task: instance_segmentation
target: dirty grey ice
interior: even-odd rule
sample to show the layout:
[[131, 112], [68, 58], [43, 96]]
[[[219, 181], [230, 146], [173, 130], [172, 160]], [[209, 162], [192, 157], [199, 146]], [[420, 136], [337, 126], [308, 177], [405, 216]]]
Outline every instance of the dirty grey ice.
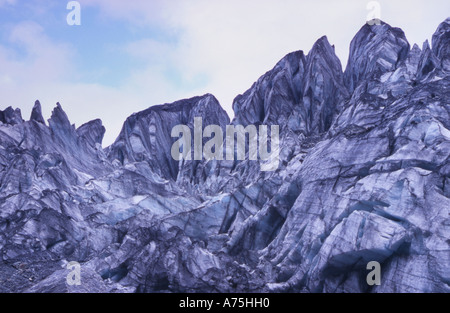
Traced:
[[[150, 108], [129, 117], [116, 141], [110, 147], [102, 148], [104, 128], [100, 119], [75, 128], [59, 103], [46, 123], [37, 100], [29, 121], [23, 120], [19, 109], [8, 108], [0, 113], [0, 292], [446, 292], [450, 292], [450, 17], [438, 27], [430, 43], [410, 46], [402, 30], [388, 25], [364, 25], [351, 42], [349, 61], [345, 71], [326, 37], [319, 38], [308, 55], [299, 50], [286, 56], [233, 103], [235, 118], [231, 121], [214, 96], [210, 94]], [[274, 172], [261, 172], [257, 161], [174, 161], [169, 152], [173, 143], [170, 130], [179, 123], [193, 127], [194, 117], [203, 117], [203, 125], [280, 125], [280, 167]], [[367, 265], [371, 260], [381, 263], [381, 285], [370, 286], [366, 283]], [[81, 285], [67, 285], [68, 265], [72, 260], [81, 264]]]

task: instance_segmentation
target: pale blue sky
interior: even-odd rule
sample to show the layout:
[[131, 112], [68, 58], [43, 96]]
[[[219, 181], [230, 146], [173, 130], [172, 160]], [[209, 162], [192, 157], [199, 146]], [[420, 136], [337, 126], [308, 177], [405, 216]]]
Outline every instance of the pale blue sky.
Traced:
[[[231, 116], [232, 98], [246, 90], [263, 74], [270, 69], [287, 53], [297, 50], [309, 51], [316, 40], [325, 34], [335, 47], [344, 67], [347, 61], [350, 40], [365, 22], [369, 12], [366, 7], [369, 1], [357, 0], [324, 0], [320, 1], [272, 0], [81, 0], [81, 26], [69, 26], [66, 21], [68, 0], [0, 0], [0, 110], [10, 106], [21, 108], [26, 120], [36, 99], [41, 101], [46, 120], [57, 101], [61, 103], [72, 122], [78, 126], [94, 118], [101, 118], [107, 129], [104, 145], [110, 144], [114, 140], [127, 116], [150, 106], [206, 93], [214, 94]], [[402, 28], [411, 44], [418, 43], [420, 47], [425, 39], [430, 39], [439, 24], [450, 15], [450, 0], [391, 0], [380, 2], [382, 19], [393, 26]]]

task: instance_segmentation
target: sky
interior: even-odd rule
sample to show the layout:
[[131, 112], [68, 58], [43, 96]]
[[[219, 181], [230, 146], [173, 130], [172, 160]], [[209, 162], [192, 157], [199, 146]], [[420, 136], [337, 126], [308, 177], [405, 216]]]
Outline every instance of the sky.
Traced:
[[[40, 99], [45, 120], [49, 118], [56, 102], [60, 102], [70, 119], [77, 127], [93, 119], [101, 118], [107, 130], [103, 146], [111, 144], [119, 133], [124, 121], [129, 115], [152, 106], [208, 93], [215, 95], [229, 115], [233, 117], [232, 102], [236, 96], [245, 92], [263, 74], [273, 68], [278, 61], [290, 52], [300, 50], [308, 53], [316, 40], [325, 35], [335, 48], [345, 70], [351, 39], [373, 13], [391, 25], [403, 29], [411, 45], [417, 43], [421, 47], [423, 42], [430, 39], [440, 23], [450, 16], [450, 0], [399, 0], [377, 1], [379, 10], [364, 0], [163, 0], [79, 0], [79, 12], [65, 0], [0, 0], [0, 111], [10, 106], [21, 109], [24, 119], [28, 119], [35, 101]], [[79, 25], [71, 25], [79, 17]]]

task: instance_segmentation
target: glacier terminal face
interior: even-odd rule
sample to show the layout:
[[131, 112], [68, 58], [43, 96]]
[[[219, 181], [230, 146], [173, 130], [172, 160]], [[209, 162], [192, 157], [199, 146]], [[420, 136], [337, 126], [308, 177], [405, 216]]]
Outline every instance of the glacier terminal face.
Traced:
[[[23, 119], [20, 109], [8, 108], [0, 112], [0, 292], [450, 292], [450, 18], [440, 24], [430, 43], [410, 46], [402, 30], [382, 22], [378, 25], [364, 25], [352, 40], [347, 68], [343, 70], [340, 62], [326, 37], [320, 38], [308, 54], [299, 51], [289, 54], [233, 102], [235, 117], [231, 121], [214, 96], [210, 94], [150, 108], [129, 117], [116, 141], [108, 148], [101, 147], [105, 129], [99, 119], [75, 128], [59, 103], [46, 123], [37, 100], [28, 121]], [[280, 165], [276, 171], [262, 172], [260, 162], [249, 160], [175, 160], [171, 155], [171, 147], [177, 139], [170, 136], [175, 125], [185, 125], [193, 131], [195, 117], [202, 117], [203, 126], [216, 125], [225, 130], [228, 125], [280, 125]], [[367, 284], [367, 264], [374, 261], [381, 265], [380, 284]], [[71, 284], [67, 279], [72, 261], [80, 264], [81, 284]]]

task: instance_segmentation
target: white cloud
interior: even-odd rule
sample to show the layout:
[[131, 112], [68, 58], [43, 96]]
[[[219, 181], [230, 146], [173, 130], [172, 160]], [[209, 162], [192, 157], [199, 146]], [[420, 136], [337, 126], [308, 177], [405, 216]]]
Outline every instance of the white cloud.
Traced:
[[[29, 111], [38, 95], [32, 95], [31, 90], [37, 90], [36, 86], [41, 86], [47, 84], [51, 85], [55, 81], [62, 79], [72, 72], [72, 65], [71, 61], [73, 54], [70, 46], [64, 44], [56, 43], [46, 36], [41, 26], [34, 22], [26, 21], [18, 24], [11, 28], [9, 32], [8, 45], [0, 45], [0, 78], [2, 82], [0, 85], [0, 90], [2, 106], [17, 106], [23, 109], [24, 112]], [[28, 98], [33, 96], [33, 100]]]
[[[336, 46], [336, 52], [344, 67], [347, 63], [349, 44], [354, 35], [364, 23], [368, 14], [366, 6], [369, 1], [351, 0], [336, 1], [260, 0], [239, 0], [217, 1], [206, 0], [156, 1], [135, 1], [129, 6], [124, 5], [122, 1], [106, 0], [93, 1], [112, 17], [121, 17], [139, 26], [156, 24], [181, 35], [177, 46], [169, 48], [154, 42], [147, 42], [147, 47], [140, 50], [148, 52], [148, 59], [156, 58], [159, 62], [174, 65], [182, 72], [185, 79], [203, 73], [210, 79], [209, 84], [198, 92], [210, 92], [216, 95], [230, 114], [233, 97], [245, 91], [262, 74], [273, 67], [278, 60], [291, 51], [303, 50], [307, 53], [315, 41], [323, 35], [327, 35], [330, 42]], [[380, 1], [382, 18], [392, 25], [404, 28], [411, 42], [421, 42], [430, 37], [439, 23], [445, 19], [448, 10], [443, 10], [441, 14], [436, 8], [450, 8], [447, 0], [439, 0], [429, 4], [419, 0], [407, 1], [384, 1]]]
[[[13, 27], [9, 37], [10, 42], [18, 49], [24, 50], [22, 58], [20, 55], [15, 57], [10, 53], [14, 62], [12, 68], [8, 69], [9, 75], [11, 75], [16, 84], [31, 83], [44, 80], [48, 81], [52, 81], [58, 78], [63, 77], [72, 70], [71, 60], [73, 56], [73, 50], [69, 45], [65, 44], [55, 43], [45, 34], [43, 29], [38, 23], [31, 22], [23, 22]], [[11, 64], [9, 61], [4, 63]]]
[[[174, 67], [179, 71], [182, 80], [189, 81], [198, 76], [208, 77], [209, 83], [202, 88], [194, 90], [199, 93], [211, 92], [217, 96], [227, 111], [232, 115], [231, 107], [233, 98], [247, 89], [258, 77], [271, 68], [286, 54], [293, 51], [303, 49], [307, 52], [318, 38], [328, 33], [330, 41], [341, 40], [342, 34], [349, 40], [365, 20], [364, 13], [349, 26], [343, 25], [342, 33], [333, 34], [331, 25], [339, 24], [345, 16], [336, 1], [328, 1], [323, 4], [313, 4], [292, 0], [276, 1], [272, 0], [222, 1], [199, 0], [189, 1], [135, 1], [129, 6], [124, 5], [122, 1], [93, 0], [88, 5], [99, 5], [105, 15], [111, 18], [121, 18], [138, 27], [152, 26], [157, 25], [165, 30], [179, 35], [179, 40], [176, 46], [169, 46], [153, 40], [143, 40], [131, 44], [128, 50], [134, 57], [147, 58], [150, 76], [162, 73], [155, 69], [155, 64]], [[365, 6], [350, 6], [345, 14], [352, 14], [359, 11], [365, 12]], [[347, 47], [337, 50], [345, 58]]]
[[[48, 119], [56, 102], [61, 102], [71, 121], [78, 126], [93, 119], [101, 118], [107, 129], [104, 144], [109, 144], [113, 142], [126, 118], [133, 113], [155, 104], [178, 100], [186, 95], [171, 87], [171, 83], [161, 77], [165, 68], [146, 67], [136, 71], [127, 79], [127, 83], [115, 88], [95, 84], [78, 83], [72, 78], [82, 76], [75, 64], [76, 51], [71, 45], [55, 42], [45, 34], [44, 30], [38, 23], [27, 21], [18, 24], [10, 29], [8, 39], [10, 43], [6, 46], [0, 46], [0, 105], [4, 108], [8, 106], [21, 107], [24, 119], [28, 118], [35, 100], [40, 99], [44, 115]], [[156, 47], [153, 56], [158, 56], [169, 51], [163, 51], [164, 46]], [[149, 46], [149, 42], [143, 42], [140, 46], [145, 45]]]

